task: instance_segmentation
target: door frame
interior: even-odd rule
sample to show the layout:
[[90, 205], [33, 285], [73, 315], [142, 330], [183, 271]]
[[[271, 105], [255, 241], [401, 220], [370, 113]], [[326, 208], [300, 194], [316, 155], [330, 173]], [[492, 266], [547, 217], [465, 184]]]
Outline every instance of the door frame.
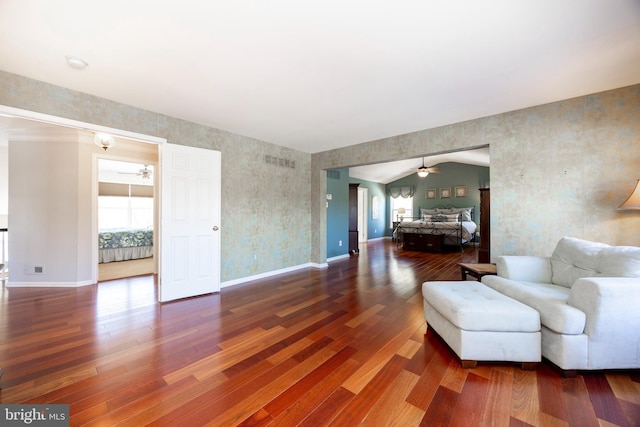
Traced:
[[368, 242], [368, 188], [358, 186], [358, 226], [359, 242]]
[[[159, 164], [160, 160], [158, 144], [152, 144], [156, 146], [156, 151], [157, 161], [147, 163], [155, 168], [152, 176], [153, 182], [153, 241], [154, 274], [159, 274], [159, 246], [160, 242], [158, 237], [160, 232], [160, 226], [159, 222], [160, 216], [160, 206], [159, 202], [160, 198], [158, 173], [160, 169]], [[92, 168], [93, 178], [92, 194], [93, 202], [92, 213], [96, 218], [92, 218], [93, 236], [98, 236], [99, 231], [98, 222], [99, 218], [98, 209], [99, 185], [99, 160], [112, 160], [122, 162], [142, 164], [140, 160], [134, 158], [109, 154], [108, 152], [102, 152], [98, 153], [94, 153], [92, 158], [93, 164]], [[97, 247], [98, 245], [98, 239], [92, 246], [96, 252], [95, 264], [96, 268], [94, 282], [97, 283], [99, 278], [98, 253]]]
[[[101, 132], [110, 134], [114, 136], [152, 144], [161, 145], [168, 143], [166, 139], [153, 136], [124, 130], [56, 116], [8, 106], [0, 104], [0, 114], [17, 118], [45, 123], [56, 126], [59, 126], [92, 132]], [[91, 279], [92, 283], [97, 283], [98, 275], [98, 246], [97, 223], [97, 156], [93, 156], [92, 174], [94, 186], [93, 191], [92, 216], [92, 228], [95, 232], [92, 235], [92, 256]], [[158, 168], [161, 168], [161, 158], [158, 161]], [[159, 252], [159, 248], [153, 250]], [[162, 214], [158, 211], [158, 215]]]

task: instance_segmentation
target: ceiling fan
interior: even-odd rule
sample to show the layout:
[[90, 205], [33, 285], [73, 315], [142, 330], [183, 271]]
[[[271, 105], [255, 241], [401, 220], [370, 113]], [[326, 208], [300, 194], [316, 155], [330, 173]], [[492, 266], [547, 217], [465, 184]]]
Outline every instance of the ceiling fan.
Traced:
[[137, 172], [118, 172], [121, 174], [127, 174], [139, 176], [143, 178], [144, 179], [150, 179], [152, 175], [152, 171], [153, 170], [149, 169], [149, 165], [142, 165], [145, 167]]
[[420, 178], [424, 178], [428, 176], [430, 172], [431, 173], [440, 173], [440, 169], [433, 167], [425, 167], [424, 161], [424, 157], [422, 160], [422, 166], [418, 168], [418, 169], [417, 173]]

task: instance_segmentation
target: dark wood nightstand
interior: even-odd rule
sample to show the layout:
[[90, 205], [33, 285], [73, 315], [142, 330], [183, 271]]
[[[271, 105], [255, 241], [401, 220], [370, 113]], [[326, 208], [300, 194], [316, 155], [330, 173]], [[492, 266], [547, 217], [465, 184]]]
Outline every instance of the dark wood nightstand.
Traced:
[[485, 263], [459, 263], [461, 270], [461, 277], [463, 281], [467, 279], [467, 275], [475, 277], [479, 282], [483, 276], [488, 275], [496, 275], [497, 273], [495, 264]]

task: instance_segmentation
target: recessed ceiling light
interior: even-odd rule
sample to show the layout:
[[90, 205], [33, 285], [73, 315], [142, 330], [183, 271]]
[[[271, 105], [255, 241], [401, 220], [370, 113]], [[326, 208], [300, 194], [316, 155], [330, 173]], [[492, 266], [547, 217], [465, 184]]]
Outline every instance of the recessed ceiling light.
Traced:
[[88, 63], [76, 57], [72, 56], [66, 56], [66, 59], [69, 66], [75, 69], [81, 70], [87, 67]]

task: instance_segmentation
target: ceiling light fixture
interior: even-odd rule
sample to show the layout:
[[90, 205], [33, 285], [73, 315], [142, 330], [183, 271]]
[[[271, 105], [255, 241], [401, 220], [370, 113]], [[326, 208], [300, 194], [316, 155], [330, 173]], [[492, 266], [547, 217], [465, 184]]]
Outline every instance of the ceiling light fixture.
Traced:
[[107, 149], [112, 147], [115, 145], [115, 141], [113, 137], [113, 136], [110, 135], [105, 133], [96, 133], [94, 137], [94, 143], [98, 146], [102, 148], [106, 151]]
[[88, 63], [76, 57], [72, 56], [66, 56], [66, 60], [68, 65], [73, 68], [75, 69], [82, 70], [88, 66]]
[[418, 168], [418, 172], [417, 173], [420, 178], [424, 178], [428, 176], [429, 174], [429, 168], [425, 167], [424, 163], [424, 159], [423, 157], [422, 167]]

